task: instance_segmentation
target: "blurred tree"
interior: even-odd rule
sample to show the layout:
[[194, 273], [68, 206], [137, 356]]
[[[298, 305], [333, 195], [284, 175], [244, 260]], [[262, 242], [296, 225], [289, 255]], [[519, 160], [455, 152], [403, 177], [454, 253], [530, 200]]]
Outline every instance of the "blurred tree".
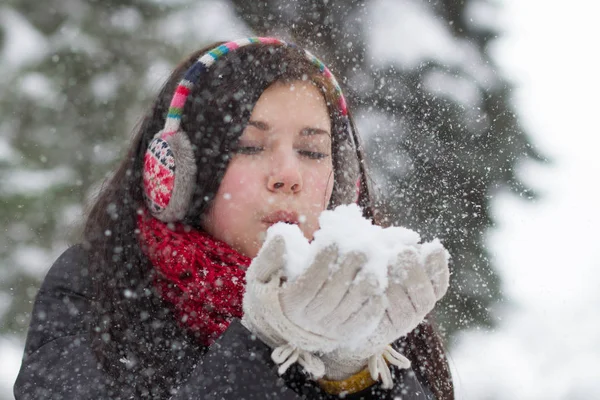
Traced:
[[[25, 334], [34, 297], [41, 279], [57, 255], [76, 234], [86, 196], [94, 184], [99, 183], [121, 153], [133, 126], [142, 116], [144, 108], [167, 75], [156, 76], [156, 70], [165, 72], [182, 58], [184, 41], [169, 41], [169, 34], [163, 34], [169, 17], [183, 10], [186, 2], [168, 5], [150, 0], [71, 1], [47, 0], [42, 7], [37, 0], [8, 0], [0, 10], [3, 23], [0, 29], [0, 48], [7, 57], [0, 57], [0, 89], [3, 94], [0, 98], [0, 274], [0, 299], [5, 300], [0, 308], [0, 333]], [[15, 55], [8, 57], [9, 47]], [[8, 59], [22, 60], [11, 64]]]
[[436, 320], [449, 340], [459, 330], [474, 327], [494, 327], [493, 309], [502, 299], [500, 278], [489, 257], [485, 241], [487, 230], [494, 225], [490, 215], [490, 202], [495, 192], [505, 187], [519, 196], [531, 198], [534, 194], [522, 184], [515, 174], [515, 167], [525, 159], [543, 160], [532, 148], [509, 102], [511, 86], [499, 73], [488, 51], [490, 42], [499, 35], [492, 23], [497, 18], [493, 2], [484, 0], [328, 0], [305, 2], [290, 0], [231, 0], [238, 15], [258, 34], [283, 36], [314, 50], [341, 80], [365, 142], [373, 177], [379, 189], [378, 193], [384, 218], [389, 222], [416, 229], [425, 238], [439, 237], [453, 256], [450, 291], [436, 311]]

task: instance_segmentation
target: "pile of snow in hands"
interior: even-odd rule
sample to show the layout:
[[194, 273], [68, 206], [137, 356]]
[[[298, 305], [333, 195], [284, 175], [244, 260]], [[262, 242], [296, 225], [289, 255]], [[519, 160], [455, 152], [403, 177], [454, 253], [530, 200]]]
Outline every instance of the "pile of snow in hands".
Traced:
[[[285, 239], [287, 259], [284, 272], [289, 280], [293, 280], [302, 274], [304, 270], [310, 266], [318, 252], [330, 245], [337, 244], [340, 261], [345, 254], [352, 252], [360, 252], [366, 255], [367, 261], [357, 276], [357, 280], [367, 277], [377, 280], [377, 286], [383, 291], [387, 286], [388, 266], [395, 261], [397, 255], [408, 248], [417, 249], [422, 261], [430, 253], [442, 247], [438, 239], [424, 244], [419, 244], [420, 238], [419, 234], [409, 229], [401, 227], [392, 227], [384, 228], [372, 224], [370, 220], [363, 217], [361, 210], [356, 204], [338, 206], [335, 210], [325, 210], [319, 217], [320, 228], [314, 235], [314, 239], [311, 243], [306, 239], [298, 226], [284, 223], [278, 223], [271, 226], [267, 231], [265, 243], [270, 241], [273, 237], [280, 235]], [[332, 271], [340, 266], [336, 264], [331, 266]]]

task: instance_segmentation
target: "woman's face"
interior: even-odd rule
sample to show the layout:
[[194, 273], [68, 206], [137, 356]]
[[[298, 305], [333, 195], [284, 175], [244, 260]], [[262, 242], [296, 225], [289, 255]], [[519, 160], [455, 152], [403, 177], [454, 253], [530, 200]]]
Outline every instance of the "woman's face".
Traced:
[[326, 208], [331, 196], [333, 184], [333, 174], [331, 140], [331, 123], [324, 97], [311, 82], [297, 81], [292, 83], [275, 83], [264, 91], [254, 107], [249, 122], [240, 139], [210, 209], [203, 219], [203, 227], [208, 233], [225, 242], [244, 255], [254, 258], [262, 244], [267, 228], [276, 222], [283, 221], [298, 224], [305, 237], [310, 240], [318, 227], [318, 216]]

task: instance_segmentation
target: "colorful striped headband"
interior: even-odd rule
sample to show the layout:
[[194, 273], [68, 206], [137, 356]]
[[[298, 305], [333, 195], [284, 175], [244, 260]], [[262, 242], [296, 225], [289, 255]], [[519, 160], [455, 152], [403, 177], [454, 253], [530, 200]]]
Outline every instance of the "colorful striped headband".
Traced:
[[[179, 131], [184, 106], [191, 90], [208, 68], [212, 65], [222, 56], [238, 48], [257, 43], [266, 44], [273, 44], [299, 48], [295, 45], [272, 37], [251, 37], [228, 42], [216, 47], [204, 54], [197, 60], [193, 66], [189, 68], [185, 75], [178, 85], [171, 101], [163, 132], [166, 133], [173, 133]], [[348, 115], [346, 102], [339, 85], [337, 81], [331, 72], [320, 60], [307, 50], [303, 50], [308, 59], [332, 82], [335, 90], [335, 96], [338, 100], [338, 105], [343, 117]]]

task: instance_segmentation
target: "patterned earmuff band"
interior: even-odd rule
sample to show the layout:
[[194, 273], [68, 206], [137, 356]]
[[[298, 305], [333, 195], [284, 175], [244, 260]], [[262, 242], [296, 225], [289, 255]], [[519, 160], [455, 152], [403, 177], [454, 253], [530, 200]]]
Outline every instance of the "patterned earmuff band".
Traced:
[[[273, 44], [285, 46], [298, 47], [295, 45], [275, 38], [265, 37], [253, 37], [236, 40], [226, 43], [214, 48], [201, 56], [193, 66], [188, 70], [178, 86], [172, 99], [166, 121], [164, 131], [167, 132], [176, 132], [179, 130], [183, 110], [186, 101], [192, 88], [209, 67], [215, 63], [220, 57], [225, 55], [231, 51], [248, 45], [260, 43], [265, 44]], [[326, 78], [330, 79], [335, 89], [335, 95], [338, 100], [339, 108], [343, 116], [347, 116], [347, 105], [338, 82], [330, 71], [320, 60], [307, 50], [304, 51], [307, 57], [314, 65], [316, 65]]]

